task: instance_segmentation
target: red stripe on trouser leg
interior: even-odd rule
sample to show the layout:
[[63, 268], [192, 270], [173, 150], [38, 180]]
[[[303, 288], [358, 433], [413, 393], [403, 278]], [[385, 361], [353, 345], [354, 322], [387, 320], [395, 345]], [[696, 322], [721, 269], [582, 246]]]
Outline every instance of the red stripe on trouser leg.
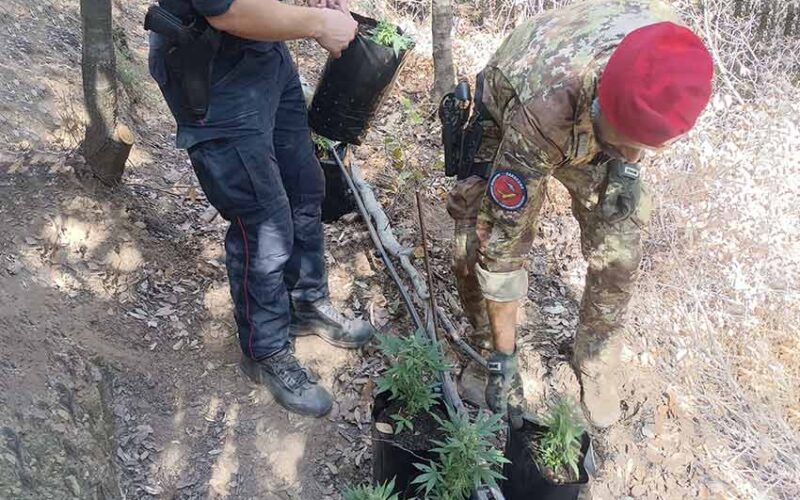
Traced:
[[248, 345], [249, 353], [251, 358], [255, 359], [253, 349], [254, 325], [250, 314], [249, 293], [248, 280], [250, 255], [249, 254], [249, 247], [246, 232], [240, 217], [237, 217], [237, 222], [241, 231], [243, 240], [245, 256], [244, 265], [244, 279], [243, 283], [245, 299], [245, 315], [250, 328], [249, 334]]

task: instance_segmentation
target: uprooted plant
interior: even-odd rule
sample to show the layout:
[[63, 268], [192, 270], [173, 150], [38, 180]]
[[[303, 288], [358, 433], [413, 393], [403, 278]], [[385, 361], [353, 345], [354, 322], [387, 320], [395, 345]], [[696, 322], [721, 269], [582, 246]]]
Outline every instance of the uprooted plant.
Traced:
[[443, 441], [432, 440], [436, 447], [432, 451], [438, 455], [438, 459], [427, 464], [414, 464], [422, 473], [412, 482], [419, 485], [420, 496], [432, 500], [466, 500], [474, 490], [482, 484], [497, 487], [497, 481], [504, 478], [497, 470], [508, 461], [492, 443], [490, 439], [501, 430], [501, 415], [479, 414], [472, 423], [467, 413], [459, 414], [448, 407], [448, 420], [434, 416], [445, 436]]
[[438, 347], [422, 335], [409, 335], [400, 337], [386, 336], [379, 336], [381, 351], [392, 359], [392, 363], [377, 382], [378, 392], [389, 392], [391, 400], [398, 400], [402, 405], [402, 411], [390, 417], [396, 422], [395, 435], [406, 429], [413, 430], [412, 419], [422, 412], [430, 412], [440, 396], [437, 392], [438, 380], [437, 373], [446, 369], [443, 356]]
[[361, 485], [349, 488], [343, 492], [343, 500], [399, 500], [399, 495], [394, 492], [394, 480], [378, 485]]
[[579, 466], [581, 458], [581, 438], [585, 431], [584, 426], [574, 404], [569, 399], [557, 399], [549, 405], [548, 410], [543, 419], [543, 424], [546, 428], [545, 432], [539, 436], [538, 443], [533, 447], [534, 461], [543, 467], [552, 480], [559, 482], [565, 482], [578, 479], [580, 475]]
[[413, 40], [409, 37], [401, 33], [396, 26], [385, 21], [380, 21], [372, 31], [370, 39], [380, 45], [393, 49], [396, 56], [413, 46]]

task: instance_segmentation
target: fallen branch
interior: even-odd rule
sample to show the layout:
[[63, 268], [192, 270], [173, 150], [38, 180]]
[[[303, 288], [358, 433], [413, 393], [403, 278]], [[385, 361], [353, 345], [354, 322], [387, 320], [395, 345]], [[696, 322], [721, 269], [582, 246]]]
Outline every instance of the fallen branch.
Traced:
[[[424, 302], [430, 298], [430, 292], [422, 277], [410, 261], [408, 257], [410, 250], [401, 246], [394, 236], [390, 222], [378, 202], [371, 187], [364, 179], [357, 165], [351, 159], [350, 168], [353, 182], [357, 187], [369, 215], [375, 221], [376, 227], [380, 240], [387, 251], [400, 261], [401, 266], [408, 275], [413, 285], [417, 296]], [[445, 332], [453, 343], [470, 358], [474, 360], [481, 366], [487, 367], [486, 360], [463, 340], [447, 316], [443, 308], [435, 306], [434, 311], [444, 327]]]
[[368, 213], [375, 223], [378, 234], [384, 246], [389, 253], [399, 260], [401, 266], [408, 275], [414, 285], [414, 289], [420, 300], [425, 301], [429, 299], [429, 292], [424, 280], [408, 258], [412, 251], [402, 246], [393, 235], [390, 223], [385, 213], [381, 208], [370, 185], [364, 179], [355, 162], [351, 161], [350, 167], [352, 179], [360, 194]]
[[[402, 298], [417, 329], [425, 330], [425, 326], [420, 318], [412, 301], [401, 281], [392, 262], [387, 255], [387, 251], [370, 216], [360, 192], [356, 187], [350, 172], [344, 165], [335, 148], [331, 147], [330, 149], [332, 156], [341, 170], [349, 188], [352, 190], [359, 210], [366, 225], [373, 243], [378, 250], [390, 276], [396, 282]], [[351, 160], [351, 169], [354, 167]]]
[[[351, 161], [350, 168], [353, 182], [357, 187], [369, 215], [375, 222], [377, 231], [380, 239], [387, 251], [400, 261], [401, 266], [408, 275], [414, 287], [414, 291], [420, 300], [424, 302], [429, 299], [430, 293], [422, 277], [407, 256], [412, 252], [398, 243], [394, 235], [389, 221], [377, 200], [371, 187], [364, 179], [355, 162]], [[446, 315], [443, 308], [435, 307], [436, 315], [442, 323], [448, 336], [453, 343], [468, 356], [482, 366], [486, 368], [486, 360], [463, 340]]]

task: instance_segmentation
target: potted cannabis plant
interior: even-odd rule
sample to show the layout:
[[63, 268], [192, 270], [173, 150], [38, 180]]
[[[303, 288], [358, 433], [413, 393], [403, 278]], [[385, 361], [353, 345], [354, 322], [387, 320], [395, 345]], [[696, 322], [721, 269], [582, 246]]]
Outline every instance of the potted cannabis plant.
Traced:
[[414, 489], [410, 483], [416, 475], [415, 462], [424, 461], [432, 457], [433, 440], [441, 435], [437, 421], [437, 415], [444, 416], [446, 411], [440, 399], [439, 372], [446, 369], [443, 356], [439, 348], [423, 335], [411, 335], [401, 337], [379, 336], [380, 349], [391, 361], [389, 366], [378, 380], [377, 385], [378, 393], [373, 404], [373, 478], [378, 484], [394, 478], [396, 490], [402, 498], [412, 498]]
[[413, 40], [402, 32], [398, 27], [385, 21], [379, 21], [376, 26], [367, 28], [366, 32], [370, 40], [384, 47], [391, 48], [397, 58], [398, 57], [412, 47], [414, 44]]
[[497, 481], [503, 478], [498, 469], [508, 461], [490, 440], [501, 430], [501, 416], [481, 413], [471, 422], [467, 413], [459, 414], [448, 407], [448, 416], [446, 420], [436, 417], [443, 435], [442, 440], [435, 440], [434, 459], [427, 462], [414, 464], [421, 473], [412, 482], [417, 485], [419, 497], [431, 500], [467, 500], [479, 486], [484, 485], [496, 487]]
[[343, 492], [343, 500], [399, 500], [398, 494], [394, 493], [394, 480], [377, 485], [361, 485], [349, 488]]
[[557, 399], [549, 405], [541, 424], [527, 419], [523, 420], [523, 426], [519, 429], [510, 428], [507, 439], [506, 456], [510, 461], [504, 468], [505, 481], [502, 490], [507, 500], [525, 500], [533, 498], [545, 500], [576, 500], [582, 489], [588, 482], [587, 464], [591, 459], [591, 440], [573, 403], [565, 399]]
[[397, 26], [384, 21], [379, 21], [352, 13], [359, 26], [359, 32], [354, 40], [338, 59], [328, 58], [309, 110], [309, 124], [315, 132], [335, 140], [350, 144], [360, 144], [369, 124], [389, 91], [414, 44], [413, 40], [402, 32]]

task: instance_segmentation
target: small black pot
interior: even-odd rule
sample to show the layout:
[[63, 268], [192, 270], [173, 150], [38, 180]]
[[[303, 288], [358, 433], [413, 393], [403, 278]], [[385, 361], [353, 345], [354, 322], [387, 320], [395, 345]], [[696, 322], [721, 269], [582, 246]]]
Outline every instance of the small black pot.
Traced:
[[[337, 221], [343, 216], [357, 210], [357, 205], [354, 195], [350, 189], [339, 166], [335, 160], [327, 157], [328, 152], [318, 152], [320, 166], [322, 167], [325, 178], [325, 197], [322, 204], [322, 222], [329, 224]], [[342, 143], [335, 147], [340, 158], [345, 156], [347, 146]]]
[[534, 460], [530, 444], [532, 438], [538, 434], [547, 431], [545, 427], [526, 419], [522, 428], [517, 430], [509, 427], [505, 452], [505, 456], [511, 462], [504, 466], [503, 474], [506, 478], [501, 488], [506, 500], [576, 500], [589, 479], [589, 472], [594, 470], [593, 452], [591, 440], [588, 433], [583, 433], [581, 450], [583, 458], [582, 462], [579, 466], [579, 479], [575, 482], [559, 484], [553, 482], [544, 475]]
[[[372, 414], [373, 419], [372, 430], [372, 444], [373, 480], [377, 485], [394, 479], [395, 491], [403, 499], [415, 498], [417, 486], [410, 483], [421, 473], [413, 464], [418, 463], [426, 463], [436, 458], [436, 454], [429, 450], [435, 446], [428, 441], [426, 448], [421, 450], [410, 450], [399, 447], [396, 443], [394, 435], [380, 432], [375, 425], [378, 422], [385, 421], [384, 414], [388, 409], [391, 403], [388, 393], [381, 393], [375, 397]], [[447, 414], [443, 405], [435, 408], [440, 414]]]
[[[309, 124], [314, 131], [327, 138], [350, 144], [360, 145], [370, 123], [384, 99], [391, 89], [411, 49], [396, 54], [392, 48], [383, 47], [360, 32], [338, 59], [329, 58], [324, 68], [309, 110]], [[363, 30], [375, 28], [378, 24], [377, 20], [351, 13]]]

